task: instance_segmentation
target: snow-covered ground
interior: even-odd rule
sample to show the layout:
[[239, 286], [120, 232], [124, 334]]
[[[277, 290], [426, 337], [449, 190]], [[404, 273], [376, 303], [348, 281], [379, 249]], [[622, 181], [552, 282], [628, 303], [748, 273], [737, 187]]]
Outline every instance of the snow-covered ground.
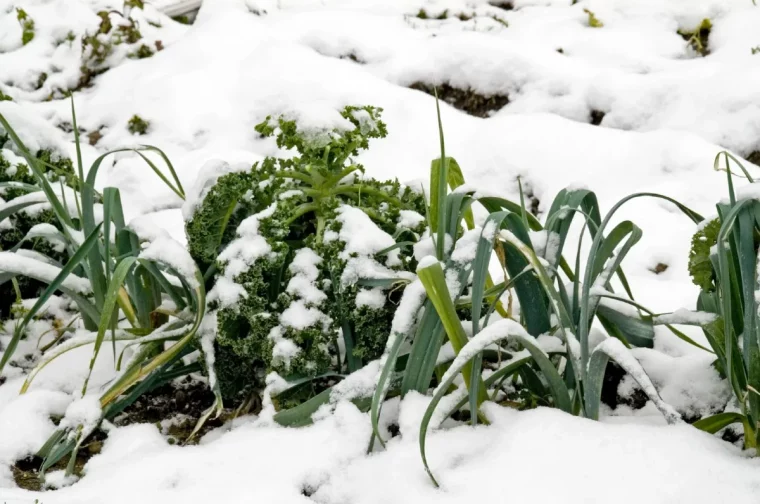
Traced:
[[[713, 171], [713, 158], [723, 148], [745, 157], [760, 149], [760, 53], [760, 9], [749, 0], [582, 0], [514, 0], [513, 10], [476, 0], [206, 0], [193, 26], [180, 25], [147, 6], [141, 28], [145, 37], [165, 47], [151, 58], [135, 60], [116, 54], [113, 67], [75, 96], [79, 124], [86, 132], [101, 131], [97, 144], [83, 146], [86, 161], [115, 148], [147, 143], [163, 148], [172, 160], [185, 187], [192, 187], [200, 168], [211, 159], [249, 163], [278, 152], [272, 140], [259, 138], [253, 127], [268, 115], [287, 113], [308, 125], [329, 126], [339, 121], [338, 110], [349, 103], [382, 106], [390, 135], [373, 143], [360, 160], [373, 177], [426, 181], [431, 160], [439, 155], [434, 98], [408, 86], [420, 82], [509, 96], [509, 104], [485, 119], [442, 105], [447, 154], [457, 158], [470, 185], [516, 199], [518, 175], [545, 212], [560, 188], [583, 185], [597, 192], [603, 212], [625, 195], [642, 190], [664, 193], [708, 216], [725, 193], [725, 174]], [[428, 459], [443, 488], [433, 488], [419, 459], [417, 437], [426, 399], [412, 394], [399, 407], [400, 435], [385, 450], [366, 457], [370, 421], [349, 404], [341, 404], [334, 415], [300, 431], [259, 425], [249, 417], [229, 432], [213, 432], [198, 447], [171, 447], [152, 424], [113, 429], [102, 452], [87, 463], [85, 477], [72, 487], [40, 495], [15, 488], [7, 465], [35, 451], [54, 429], [48, 414], [62, 414], [82, 381], [90, 351], [86, 347], [44, 369], [28, 394], [18, 397], [19, 377], [0, 385], [0, 503], [230, 502], [415, 503], [522, 500], [577, 503], [759, 502], [760, 464], [729, 444], [687, 426], [665, 426], [652, 404], [641, 410], [608, 412], [600, 424], [545, 409], [519, 413], [491, 406], [491, 427], [458, 427], [431, 435]], [[73, 156], [72, 135], [59, 128], [71, 120], [68, 100], [44, 101], [58, 87], [70, 87], [78, 78], [79, 48], [57, 44], [69, 32], [97, 28], [99, 8], [122, 8], [115, 0], [0, 0], [0, 90], [15, 102], [0, 101], [0, 110], [32, 145], [59, 145]], [[657, 313], [694, 306], [697, 291], [685, 270], [694, 226], [669, 204], [642, 199], [623, 208], [617, 218], [634, 220], [645, 234], [625, 263], [636, 299]], [[710, 356], [660, 331], [653, 350], [635, 350], [665, 400], [684, 413], [703, 415], [728, 400], [728, 388], [709, 366]], [[144, 216], [184, 242], [180, 203], [135, 154], [123, 154], [102, 169], [98, 186], [119, 186], [129, 218]], [[708, 57], [698, 56], [677, 31], [693, 31], [705, 17], [713, 21]], [[35, 19], [37, 36], [21, 48], [21, 30], [12, 7], [21, 6]], [[95, 389], [111, 378], [110, 355], [102, 357], [90, 386]], [[129, 134], [126, 123], [136, 114], [151, 124], [145, 137]], [[592, 29], [583, 8], [591, 10], [605, 26]], [[50, 75], [37, 90], [41, 71]]]

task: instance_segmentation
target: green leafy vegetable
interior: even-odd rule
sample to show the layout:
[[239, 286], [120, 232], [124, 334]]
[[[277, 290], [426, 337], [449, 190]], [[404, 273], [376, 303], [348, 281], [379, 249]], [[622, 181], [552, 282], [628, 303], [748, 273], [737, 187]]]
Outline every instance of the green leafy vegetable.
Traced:
[[[215, 343], [217, 375], [223, 395], [236, 400], [265, 387], [264, 377], [273, 371], [284, 377], [317, 377], [329, 372], [350, 372], [381, 355], [387, 341], [395, 307], [415, 265], [408, 243], [416, 242], [425, 224], [425, 203], [422, 195], [394, 181], [383, 182], [363, 177], [364, 168], [351, 158], [369, 146], [369, 140], [386, 136], [385, 124], [379, 119], [381, 110], [370, 107], [346, 107], [341, 113], [347, 126], [330, 130], [302, 130], [293, 120], [268, 118], [255, 128], [263, 137], [275, 136], [278, 147], [295, 150], [295, 158], [267, 158], [249, 171], [222, 174], [208, 190], [186, 225], [190, 254], [207, 274], [211, 315], [216, 317], [218, 332]], [[321, 385], [312, 382], [315, 394]]]
[[711, 250], [717, 243], [717, 239], [721, 224], [719, 219], [714, 219], [703, 226], [692, 236], [688, 267], [693, 283], [705, 291], [712, 292], [715, 288], [715, 280], [711, 258]]

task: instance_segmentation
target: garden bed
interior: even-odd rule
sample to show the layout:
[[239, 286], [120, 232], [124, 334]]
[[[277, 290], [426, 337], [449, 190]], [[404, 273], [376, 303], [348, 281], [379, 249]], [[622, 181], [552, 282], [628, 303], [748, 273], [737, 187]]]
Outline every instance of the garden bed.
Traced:
[[[115, 1], [55, 3], [16, 2], [24, 15], [0, 1], [0, 268], [2, 315], [0, 379], [0, 502], [89, 503], [238, 501], [344, 503], [532, 500], [539, 502], [755, 502], [760, 483], [757, 450], [754, 343], [739, 336], [756, 323], [756, 261], [756, 120], [751, 113], [757, 74], [753, 22], [760, 22], [760, 8], [738, 0], [718, 9], [712, 0], [666, 2], [643, 13], [627, 3], [425, 2], [347, 4], [240, 0], [205, 1], [192, 27], [161, 14], [160, 5]], [[632, 47], [630, 33], [652, 34]]]

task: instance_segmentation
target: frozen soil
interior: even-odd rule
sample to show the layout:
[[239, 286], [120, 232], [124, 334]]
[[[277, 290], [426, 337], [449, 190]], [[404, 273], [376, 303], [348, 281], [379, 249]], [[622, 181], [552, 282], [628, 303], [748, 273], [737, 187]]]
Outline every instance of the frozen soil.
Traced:
[[[199, 439], [212, 430], [220, 428], [236, 414], [235, 410], [227, 409], [218, 417], [212, 417], [204, 423], [195, 435], [194, 431], [203, 413], [214, 403], [214, 396], [204, 381], [197, 381], [188, 377], [179, 381], [164, 385], [142, 395], [114, 419], [113, 426], [122, 427], [134, 424], [153, 424], [164, 434], [168, 443], [181, 445], [197, 443]], [[35, 491], [43, 490], [43, 480], [40, 476], [39, 472], [43, 459], [33, 455], [15, 462], [11, 467], [14, 481], [19, 488]], [[99, 454], [107, 437], [107, 432], [98, 428], [84, 441], [74, 464], [74, 474], [82, 477], [84, 467], [92, 457]], [[66, 458], [48, 470], [52, 471], [65, 469], [68, 459]], [[247, 412], [253, 414], [259, 413], [260, 405], [251, 405]]]

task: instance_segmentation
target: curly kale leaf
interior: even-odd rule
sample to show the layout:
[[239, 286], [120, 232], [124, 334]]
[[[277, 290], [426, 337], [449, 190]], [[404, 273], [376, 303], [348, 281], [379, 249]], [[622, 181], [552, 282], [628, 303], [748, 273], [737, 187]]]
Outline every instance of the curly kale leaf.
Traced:
[[698, 286], [704, 291], [713, 291], [715, 287], [715, 279], [710, 255], [711, 248], [717, 244], [717, 240], [721, 225], [720, 220], [716, 218], [705, 225], [696, 233], [692, 236], [688, 267], [690, 275], [694, 284]]
[[383, 109], [369, 106], [359, 107], [348, 106], [340, 114], [355, 128], [348, 130], [323, 130], [319, 131], [299, 129], [295, 120], [291, 120], [281, 117], [274, 121], [270, 115], [254, 129], [264, 137], [276, 136], [277, 147], [295, 149], [313, 169], [335, 173], [345, 168], [344, 163], [349, 157], [358, 155], [359, 150], [366, 150], [369, 145], [369, 140], [375, 138], [383, 138], [388, 135], [386, 125], [379, 119]]
[[230, 173], [220, 177], [205, 199], [199, 210], [195, 212], [191, 220], [186, 223], [186, 232], [190, 254], [197, 263], [207, 267], [215, 261], [222, 243], [228, 243], [234, 237], [235, 224], [241, 220], [241, 215], [245, 215], [245, 210], [239, 204], [244, 194], [250, 189], [253, 179], [251, 173]]

